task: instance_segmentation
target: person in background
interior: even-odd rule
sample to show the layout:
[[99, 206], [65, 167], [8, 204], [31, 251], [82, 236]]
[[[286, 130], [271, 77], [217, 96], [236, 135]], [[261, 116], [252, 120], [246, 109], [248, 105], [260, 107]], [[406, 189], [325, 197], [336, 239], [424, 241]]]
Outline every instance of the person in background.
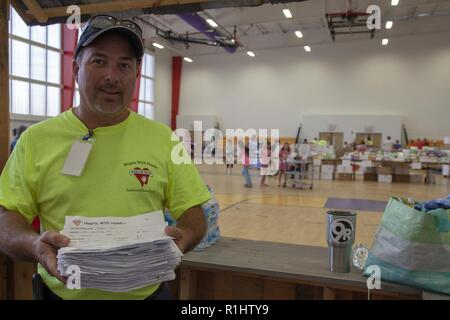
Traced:
[[12, 130], [13, 140], [17, 135], [17, 128], [13, 128]]
[[241, 153], [243, 166], [242, 173], [245, 179], [245, 183], [244, 186], [248, 188], [252, 188], [252, 184], [251, 179], [249, 172], [250, 162], [250, 154], [248, 142], [244, 144], [241, 145]]
[[308, 140], [306, 138], [303, 140], [303, 144], [308, 144]]
[[259, 146], [258, 137], [255, 135], [253, 135], [250, 140], [248, 145], [249, 151], [249, 164], [252, 166], [258, 166], [260, 160], [259, 159]]
[[388, 136], [386, 141], [383, 144], [382, 150], [386, 152], [391, 152], [393, 147], [393, 143], [390, 136]]
[[288, 143], [284, 143], [284, 144], [280, 151], [279, 156], [279, 168], [278, 187], [282, 186], [281, 185], [281, 180], [283, 175], [284, 177], [283, 187], [286, 187], [286, 179], [287, 181], [286, 173], [288, 166], [287, 160], [289, 156], [291, 153], [290, 147]]
[[13, 146], [13, 142], [15, 141], [17, 134], [17, 128], [13, 128], [12, 131], [12, 138], [10, 146], [10, 152], [12, 152]]
[[266, 181], [266, 177], [268, 174], [270, 161], [271, 153], [271, 147], [270, 143], [265, 142], [260, 152], [261, 170], [261, 183], [260, 181], [261, 186], [268, 186], [265, 181]]
[[228, 169], [231, 175], [232, 173], [232, 172], [234, 161], [234, 144], [232, 140], [231, 139], [227, 139], [226, 146], [226, 170], [225, 175], [228, 175]]
[[419, 137], [416, 142], [412, 145], [415, 146], [420, 150], [425, 146], [424, 141], [422, 141]]
[[400, 142], [398, 141], [400, 140], [396, 140], [395, 144], [393, 145], [393, 149], [397, 151], [400, 150], [401, 150], [402, 146]]
[[[27, 128], [26, 126], [22, 125], [16, 129], [15, 136], [11, 144], [10, 149], [10, 153], [12, 153], [17, 143], [17, 142], [22, 134]], [[14, 131], [13, 129], [13, 133], [14, 135]]]
[[353, 151], [353, 147], [351, 146], [345, 141], [344, 144], [342, 151], [345, 153], [343, 154], [349, 153]]
[[424, 146], [428, 146], [426, 147], [430, 146], [430, 143], [429, 142], [425, 137], [423, 141]]
[[362, 139], [361, 141], [356, 147], [356, 151], [361, 152], [365, 152], [367, 151], [367, 147], [364, 141]]
[[373, 143], [372, 139], [370, 135], [368, 135], [366, 139], [365, 144], [366, 145], [369, 147], [370, 147], [374, 144]]

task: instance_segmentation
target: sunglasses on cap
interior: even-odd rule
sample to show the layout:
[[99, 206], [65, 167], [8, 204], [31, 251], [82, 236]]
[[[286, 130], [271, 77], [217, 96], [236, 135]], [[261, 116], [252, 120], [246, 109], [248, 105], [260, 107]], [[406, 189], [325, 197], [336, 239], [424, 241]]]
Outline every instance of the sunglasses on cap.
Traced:
[[82, 29], [82, 31], [86, 30], [89, 27], [99, 29], [103, 29], [108, 28], [114, 26], [120, 26], [125, 27], [136, 33], [142, 38], [142, 30], [139, 25], [132, 21], [127, 19], [118, 19], [114, 17], [106, 15], [98, 15], [93, 17], [92, 17], [87, 21], [85, 26]]

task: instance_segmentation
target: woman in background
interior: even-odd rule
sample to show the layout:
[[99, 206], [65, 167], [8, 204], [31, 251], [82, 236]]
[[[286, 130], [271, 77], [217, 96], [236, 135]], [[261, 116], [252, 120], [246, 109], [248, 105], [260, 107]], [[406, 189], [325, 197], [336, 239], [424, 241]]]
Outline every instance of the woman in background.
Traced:
[[281, 185], [281, 180], [283, 175], [284, 176], [284, 180], [283, 187], [286, 187], [286, 182], [287, 178], [286, 177], [286, 173], [288, 165], [287, 160], [291, 152], [290, 147], [288, 143], [284, 143], [284, 144], [279, 154], [279, 170], [278, 187], [282, 186]]

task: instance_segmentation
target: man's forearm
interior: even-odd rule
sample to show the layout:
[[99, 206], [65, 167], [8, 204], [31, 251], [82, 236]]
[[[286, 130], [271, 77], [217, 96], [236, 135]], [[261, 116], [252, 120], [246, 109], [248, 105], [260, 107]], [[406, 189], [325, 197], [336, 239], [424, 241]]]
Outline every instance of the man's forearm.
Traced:
[[34, 231], [23, 216], [16, 212], [11, 212], [0, 206], [0, 251], [12, 258], [31, 261], [36, 261], [33, 249], [33, 243], [40, 235]]
[[202, 208], [198, 205], [187, 210], [181, 217], [177, 222], [177, 227], [183, 230], [187, 236], [186, 239], [183, 239], [185, 247], [183, 252], [187, 252], [196, 246], [200, 241], [203, 237], [206, 231], [207, 227], [207, 223]]

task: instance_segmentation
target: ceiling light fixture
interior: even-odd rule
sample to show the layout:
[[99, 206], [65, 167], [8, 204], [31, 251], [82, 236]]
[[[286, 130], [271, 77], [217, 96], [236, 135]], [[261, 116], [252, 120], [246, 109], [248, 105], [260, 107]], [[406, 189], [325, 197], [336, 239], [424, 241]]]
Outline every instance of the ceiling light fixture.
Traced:
[[247, 51], [247, 55], [249, 55], [251, 57], [255, 57], [255, 54], [251, 51]]
[[206, 22], [211, 26], [215, 28], [216, 27], [218, 27], [218, 25], [214, 20], [210, 19], [206, 19]]
[[303, 35], [301, 31], [295, 31], [295, 35], [299, 38], [303, 38]]
[[289, 9], [283, 9], [283, 14], [284, 14], [286, 18], [292, 18], [292, 15]]
[[164, 48], [164, 46], [158, 43], [154, 42], [152, 45], [157, 48], [162, 49]]

